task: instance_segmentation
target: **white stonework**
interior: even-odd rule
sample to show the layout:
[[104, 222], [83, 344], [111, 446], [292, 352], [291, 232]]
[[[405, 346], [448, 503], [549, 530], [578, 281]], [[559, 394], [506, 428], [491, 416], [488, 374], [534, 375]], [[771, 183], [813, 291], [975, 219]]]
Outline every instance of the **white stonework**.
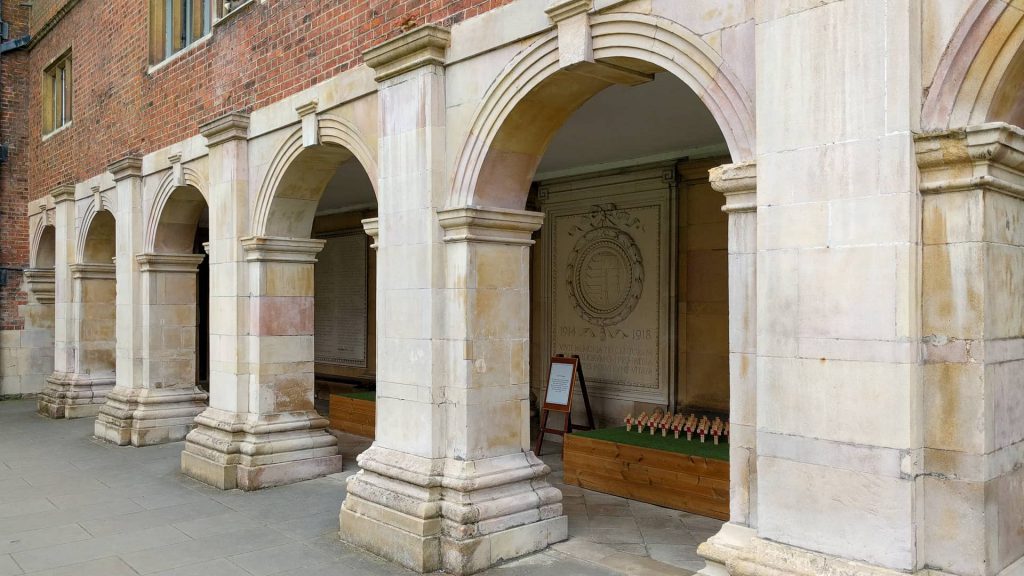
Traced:
[[[376, 250], [377, 433], [373, 447], [361, 455], [340, 514], [340, 537], [415, 570], [470, 574], [567, 538], [561, 493], [546, 481], [549, 470], [530, 450], [530, 247], [545, 215], [527, 209], [536, 170], [555, 134], [580, 106], [605, 89], [644, 85], [662, 73], [686, 83], [717, 123], [730, 160], [708, 176], [727, 215], [729, 404], [732, 425], [730, 523], [700, 547], [708, 575], [1017, 575], [1023, 554], [1024, 314], [1021, 307], [1024, 273], [1024, 4], [1019, 0], [837, 0], [833, 1], [517, 0], [451, 27], [422, 26], [366, 52], [363, 64], [250, 114], [232, 113], [203, 126], [200, 133], [30, 202], [32, 269], [25, 271], [25, 329], [0, 333], [0, 395], [39, 392], [39, 413], [52, 417], [98, 416], [95, 435], [118, 444], [143, 445], [185, 439], [181, 471], [218, 488], [258, 489], [333, 473], [340, 468], [337, 442], [313, 407], [313, 266], [323, 241], [310, 238], [318, 203], [337, 167], [355, 161], [372, 183], [379, 214], [363, 222]], [[196, 266], [192, 245], [199, 207], [209, 208], [210, 394], [195, 388]]]

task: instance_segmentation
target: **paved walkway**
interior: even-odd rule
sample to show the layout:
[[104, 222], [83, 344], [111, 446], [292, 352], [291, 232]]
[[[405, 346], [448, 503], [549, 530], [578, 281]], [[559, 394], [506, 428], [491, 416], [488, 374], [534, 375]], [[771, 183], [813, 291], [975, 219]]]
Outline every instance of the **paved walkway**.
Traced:
[[[337, 540], [338, 510], [345, 495], [344, 479], [356, 471], [354, 456], [369, 444], [365, 439], [340, 434], [346, 461], [342, 474], [251, 493], [217, 490], [183, 476], [178, 472], [181, 443], [144, 448], [116, 447], [92, 439], [93, 419], [50, 420], [34, 415], [34, 400], [0, 401], [0, 575], [136, 576], [142, 574], [240, 576], [357, 574], [406, 575], [414, 574]], [[720, 522], [565, 486], [565, 509], [570, 517], [570, 540], [545, 551], [485, 571], [492, 576], [544, 575], [689, 574], [704, 564], [692, 553], [698, 543], [719, 529]], [[557, 455], [546, 455], [547, 461], [561, 473]]]

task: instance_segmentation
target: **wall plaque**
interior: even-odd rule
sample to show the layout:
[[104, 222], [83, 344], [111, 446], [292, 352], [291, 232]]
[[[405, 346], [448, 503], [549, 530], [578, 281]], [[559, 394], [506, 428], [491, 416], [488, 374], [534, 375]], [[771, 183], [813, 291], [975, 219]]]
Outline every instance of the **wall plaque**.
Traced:
[[326, 244], [318, 255], [314, 270], [314, 358], [315, 362], [357, 367], [367, 367], [367, 235], [361, 230], [324, 237]]
[[546, 292], [547, 351], [577, 354], [588, 368], [588, 385], [595, 396], [666, 404], [671, 386], [673, 315], [671, 304], [673, 200], [662, 169], [543, 185], [542, 191], [543, 209], [548, 215], [542, 239]]

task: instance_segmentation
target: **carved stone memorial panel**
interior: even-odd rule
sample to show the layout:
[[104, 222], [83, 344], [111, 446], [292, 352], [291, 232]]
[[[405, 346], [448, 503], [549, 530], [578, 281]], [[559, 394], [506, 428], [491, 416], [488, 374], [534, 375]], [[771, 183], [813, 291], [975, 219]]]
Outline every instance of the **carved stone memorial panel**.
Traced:
[[542, 186], [541, 198], [547, 221], [542, 244], [547, 295], [544, 316], [549, 336], [549, 353], [579, 354], [593, 394], [612, 398], [661, 403], [667, 402], [671, 379], [670, 336], [673, 327], [670, 306], [672, 248], [671, 233], [673, 207], [670, 184], [664, 180], [664, 169]]

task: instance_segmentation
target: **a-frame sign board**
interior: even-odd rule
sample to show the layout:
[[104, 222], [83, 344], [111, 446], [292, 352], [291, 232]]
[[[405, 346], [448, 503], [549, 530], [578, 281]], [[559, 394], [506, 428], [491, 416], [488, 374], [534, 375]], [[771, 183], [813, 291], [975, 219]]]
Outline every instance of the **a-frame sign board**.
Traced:
[[[539, 457], [545, 434], [549, 433], [563, 436], [575, 429], [590, 430], [594, 429], [595, 425], [589, 396], [579, 356], [575, 354], [568, 358], [560, 354], [551, 358], [549, 377], [541, 412], [540, 431], [536, 444], [534, 453]], [[588, 419], [588, 425], [572, 425], [571, 412], [575, 385], [578, 380], [580, 386]], [[548, 428], [546, 422], [551, 411], [564, 413], [564, 428]]]

